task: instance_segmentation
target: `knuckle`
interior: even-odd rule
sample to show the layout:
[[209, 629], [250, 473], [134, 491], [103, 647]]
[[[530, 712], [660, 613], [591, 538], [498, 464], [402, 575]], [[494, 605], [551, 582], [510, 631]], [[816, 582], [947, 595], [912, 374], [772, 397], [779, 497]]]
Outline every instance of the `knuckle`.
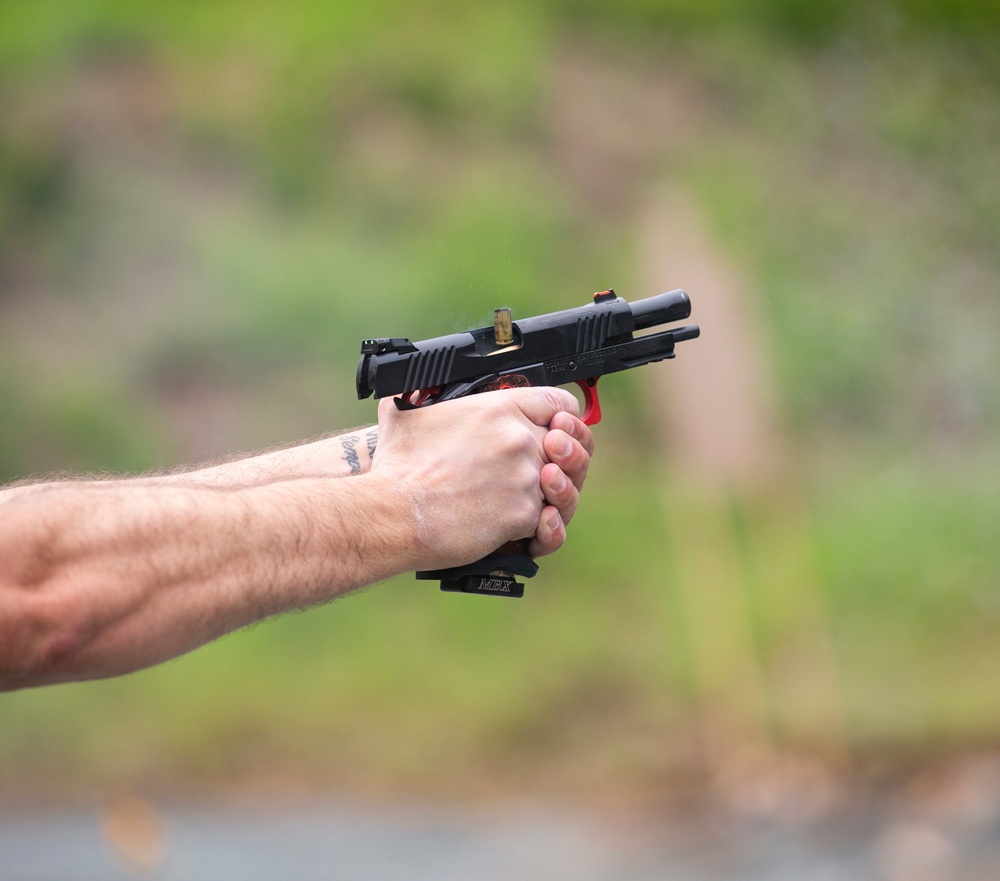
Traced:
[[538, 520], [539, 514], [537, 506], [528, 503], [524, 503], [514, 509], [515, 516], [512, 519], [512, 533], [517, 537], [523, 537], [536, 534], [538, 526]]
[[555, 471], [550, 475], [547, 483], [547, 487], [551, 495], [552, 499], [562, 502], [570, 500], [576, 491], [568, 475], [561, 471]]
[[572, 416], [578, 415], [580, 411], [579, 402], [575, 396], [567, 390], [553, 386], [544, 386], [540, 388], [545, 404], [551, 409], [554, 418], [558, 413], [565, 412]]
[[571, 521], [574, 515], [578, 505], [578, 496], [575, 494], [566, 500], [564, 504], [560, 506], [560, 512], [564, 522], [567, 523]]
[[553, 428], [548, 433], [545, 439], [545, 448], [547, 453], [551, 456], [553, 460], [564, 461], [570, 458], [574, 453], [576, 442], [571, 435], [559, 428]]
[[589, 465], [589, 458], [584, 449], [576, 443], [569, 454], [560, 459], [560, 464], [563, 470], [571, 480], [575, 480], [582, 476], [586, 471]]
[[578, 400], [575, 395], [564, 389], [557, 388], [553, 390], [558, 393], [557, 402], [562, 410], [569, 413], [575, 417], [580, 413], [580, 405]]
[[532, 430], [528, 426], [524, 426], [520, 434], [520, 447], [523, 451], [533, 453], [537, 451], [539, 447], [539, 443], [538, 439]]
[[579, 467], [589, 460], [589, 455], [583, 445], [579, 441], [573, 440], [572, 451], [569, 457], [575, 466]]

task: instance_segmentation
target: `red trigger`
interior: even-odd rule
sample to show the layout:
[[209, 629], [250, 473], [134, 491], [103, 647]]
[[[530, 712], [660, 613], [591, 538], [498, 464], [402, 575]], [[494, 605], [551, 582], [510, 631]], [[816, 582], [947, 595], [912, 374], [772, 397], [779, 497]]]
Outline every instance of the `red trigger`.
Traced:
[[601, 421], [602, 415], [601, 408], [596, 386], [598, 381], [595, 377], [590, 379], [577, 381], [577, 384], [582, 390], [585, 402], [585, 408], [582, 417], [582, 421], [588, 425], [594, 425]]
[[417, 391], [418, 396], [416, 401], [413, 403], [414, 407], [421, 407], [430, 398], [441, 394], [442, 388], [440, 385], [426, 389], [421, 389]]

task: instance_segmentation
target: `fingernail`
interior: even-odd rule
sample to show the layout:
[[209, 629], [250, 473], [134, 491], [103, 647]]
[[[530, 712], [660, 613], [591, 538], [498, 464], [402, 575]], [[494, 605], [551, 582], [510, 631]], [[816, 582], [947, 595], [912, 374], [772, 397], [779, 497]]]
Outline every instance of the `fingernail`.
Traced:
[[560, 528], [562, 524], [561, 518], [558, 512], [552, 514], [548, 520], [548, 526], [552, 532], [557, 532]]
[[572, 445], [568, 437], [563, 437], [556, 442], [554, 451], [557, 456], [562, 457], [568, 456], [572, 450]]
[[554, 492], [559, 493], [563, 492], [567, 485], [567, 478], [563, 472], [559, 471], [550, 481], [551, 487]]

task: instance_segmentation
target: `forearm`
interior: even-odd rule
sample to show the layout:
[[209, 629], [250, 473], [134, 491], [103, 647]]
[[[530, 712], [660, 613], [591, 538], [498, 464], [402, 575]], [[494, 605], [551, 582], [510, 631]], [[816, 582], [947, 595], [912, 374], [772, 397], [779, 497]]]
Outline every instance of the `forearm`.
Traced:
[[231, 487], [257, 486], [276, 481], [309, 477], [341, 477], [361, 474], [369, 472], [378, 440], [378, 426], [367, 426], [320, 439], [197, 467], [191, 470], [150, 478], [159, 482], [182, 479], [220, 488]]
[[[80, 478], [71, 479], [76, 483], [94, 483], [104, 487], [119, 486], [125, 483], [152, 486], [207, 486], [217, 488], [252, 487], [274, 482], [304, 477], [341, 477], [367, 473], [378, 441], [378, 426], [367, 426], [331, 436], [286, 447], [258, 452], [193, 467], [181, 468], [169, 472], [123, 477], [119, 476]], [[58, 479], [22, 482], [0, 489], [0, 505], [40, 492], [63, 487], [68, 481]]]
[[388, 399], [380, 404], [380, 427], [208, 467], [190, 473], [104, 481], [62, 481], [7, 492], [0, 503], [0, 689], [116, 675], [166, 660], [262, 617], [314, 604], [404, 571], [445, 568], [475, 561], [508, 541], [533, 535], [532, 554], [550, 553], [561, 545], [589, 464], [593, 435], [573, 414], [578, 404], [570, 393], [548, 388], [485, 393], [437, 407], [400, 413]]
[[7, 547], [0, 548], [0, 606], [6, 611], [0, 623], [0, 689], [121, 674], [171, 658], [261, 617], [325, 601], [362, 585], [376, 582], [409, 568], [414, 546], [413, 511], [390, 489], [368, 484], [379, 479], [368, 475], [349, 481], [304, 478], [237, 490], [223, 490], [206, 486], [66, 485], [0, 508], [0, 535], [7, 536]]

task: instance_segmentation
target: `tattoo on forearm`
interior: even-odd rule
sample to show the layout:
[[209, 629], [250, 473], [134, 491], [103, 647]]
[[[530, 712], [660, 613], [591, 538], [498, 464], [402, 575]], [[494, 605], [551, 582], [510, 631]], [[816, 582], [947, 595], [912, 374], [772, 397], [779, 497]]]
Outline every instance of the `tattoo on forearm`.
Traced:
[[378, 429], [374, 428], [365, 435], [369, 456], [373, 458], [378, 442]]
[[361, 441], [359, 437], [354, 435], [341, 438], [341, 441], [345, 454], [343, 458], [347, 463], [351, 470], [352, 474], [360, 473], [362, 469], [356, 446]]

